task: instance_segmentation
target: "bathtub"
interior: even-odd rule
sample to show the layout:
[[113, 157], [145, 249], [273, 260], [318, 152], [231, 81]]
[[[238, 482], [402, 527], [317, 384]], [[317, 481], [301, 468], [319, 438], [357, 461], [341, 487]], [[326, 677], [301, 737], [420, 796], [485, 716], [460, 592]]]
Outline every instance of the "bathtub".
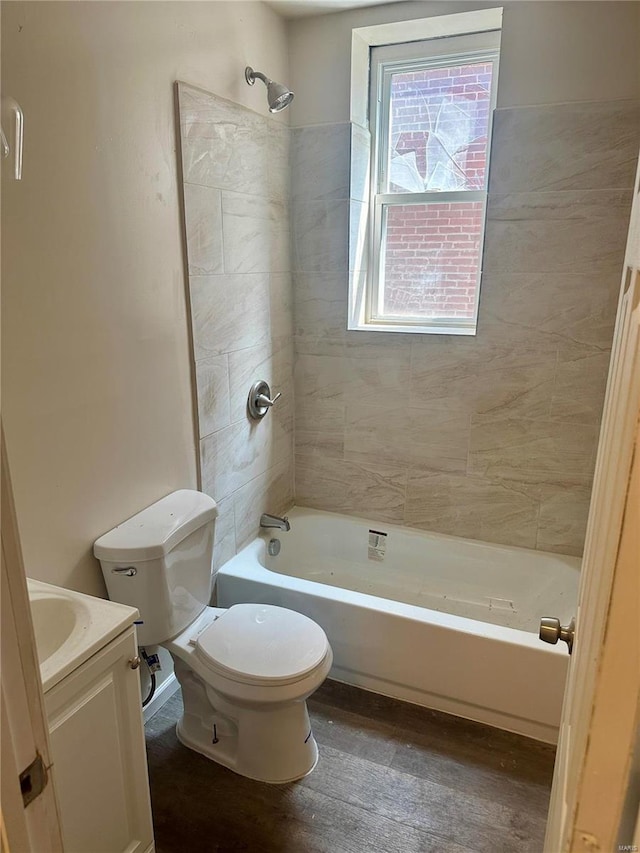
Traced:
[[[267, 530], [221, 568], [216, 577], [217, 605], [225, 607], [242, 602], [272, 603], [296, 610], [319, 622], [329, 637], [335, 657], [330, 677], [362, 688], [552, 743], [557, 739], [568, 659], [565, 643], [550, 647], [537, 637], [540, 616], [558, 616], [565, 624], [575, 612], [580, 561], [576, 558], [436, 534], [299, 507], [290, 511], [291, 531]], [[270, 557], [267, 546], [271, 538], [280, 540], [280, 554]]]

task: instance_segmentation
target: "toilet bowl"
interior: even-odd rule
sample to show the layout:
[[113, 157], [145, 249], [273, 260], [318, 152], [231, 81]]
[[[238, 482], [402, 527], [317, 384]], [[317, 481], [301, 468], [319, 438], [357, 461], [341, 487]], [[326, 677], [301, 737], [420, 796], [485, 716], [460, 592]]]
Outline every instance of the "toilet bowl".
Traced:
[[318, 750], [312, 733], [305, 701], [326, 678], [332, 663], [332, 652], [323, 630], [310, 619], [287, 609], [268, 605], [238, 604], [227, 610], [207, 608], [197, 622], [164, 646], [172, 653], [176, 674], [183, 692], [184, 713], [177, 727], [178, 739], [187, 746], [249, 778], [275, 783], [289, 782], [307, 775], [317, 763]]
[[319, 687], [331, 668], [332, 652], [324, 630], [311, 619], [288, 609], [255, 603], [237, 604], [226, 610], [209, 606], [212, 584], [211, 561], [217, 509], [214, 500], [198, 492], [183, 489], [161, 500], [95, 541], [94, 554], [100, 560], [110, 599], [137, 607], [141, 615], [138, 636], [140, 645], [161, 645], [171, 653], [183, 696], [184, 712], [176, 727], [178, 739], [186, 746], [244, 776], [264, 782], [283, 783], [299, 779], [313, 770], [319, 755], [308, 717], [306, 699]]

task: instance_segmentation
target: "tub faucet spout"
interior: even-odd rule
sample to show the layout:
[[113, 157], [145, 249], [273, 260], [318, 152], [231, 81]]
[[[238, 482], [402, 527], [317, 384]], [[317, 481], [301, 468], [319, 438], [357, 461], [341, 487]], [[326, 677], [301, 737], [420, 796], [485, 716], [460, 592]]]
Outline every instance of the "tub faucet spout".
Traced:
[[287, 517], [280, 517], [266, 513], [262, 513], [260, 520], [260, 528], [275, 528], [286, 531], [290, 531], [290, 524]]

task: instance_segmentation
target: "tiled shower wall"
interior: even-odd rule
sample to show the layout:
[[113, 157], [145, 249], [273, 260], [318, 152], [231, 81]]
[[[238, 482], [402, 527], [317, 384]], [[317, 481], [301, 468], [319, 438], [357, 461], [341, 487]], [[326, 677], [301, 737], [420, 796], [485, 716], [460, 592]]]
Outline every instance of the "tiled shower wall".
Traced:
[[[289, 127], [186, 84], [178, 84], [188, 271], [200, 441], [201, 489], [218, 501], [219, 515], [216, 527], [214, 566], [219, 566], [256, 534], [261, 511], [284, 512], [293, 503], [293, 460], [292, 301], [290, 263], [289, 188]], [[273, 393], [283, 392], [279, 402], [262, 421], [253, 421], [247, 417], [246, 404], [249, 388], [258, 379], [269, 381]]]
[[[349, 208], [362, 211], [363, 176], [349, 178], [350, 124], [298, 127], [292, 135], [292, 211], [295, 311], [296, 503], [481, 540], [578, 555], [582, 552], [629, 213], [640, 122], [638, 102], [620, 101], [503, 109], [495, 113], [484, 262], [477, 336], [465, 337], [347, 331], [347, 278], [362, 266], [349, 233]], [[366, 131], [353, 127], [353, 138], [361, 147]]]

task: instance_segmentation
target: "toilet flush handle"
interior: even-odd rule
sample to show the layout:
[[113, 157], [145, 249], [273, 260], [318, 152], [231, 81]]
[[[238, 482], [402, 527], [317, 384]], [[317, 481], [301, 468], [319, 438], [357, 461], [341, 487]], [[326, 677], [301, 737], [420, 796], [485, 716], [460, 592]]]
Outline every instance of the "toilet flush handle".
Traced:
[[111, 569], [112, 573], [117, 574], [124, 575], [128, 577], [134, 577], [137, 573], [137, 568], [133, 566], [129, 566], [127, 567], [119, 567]]

